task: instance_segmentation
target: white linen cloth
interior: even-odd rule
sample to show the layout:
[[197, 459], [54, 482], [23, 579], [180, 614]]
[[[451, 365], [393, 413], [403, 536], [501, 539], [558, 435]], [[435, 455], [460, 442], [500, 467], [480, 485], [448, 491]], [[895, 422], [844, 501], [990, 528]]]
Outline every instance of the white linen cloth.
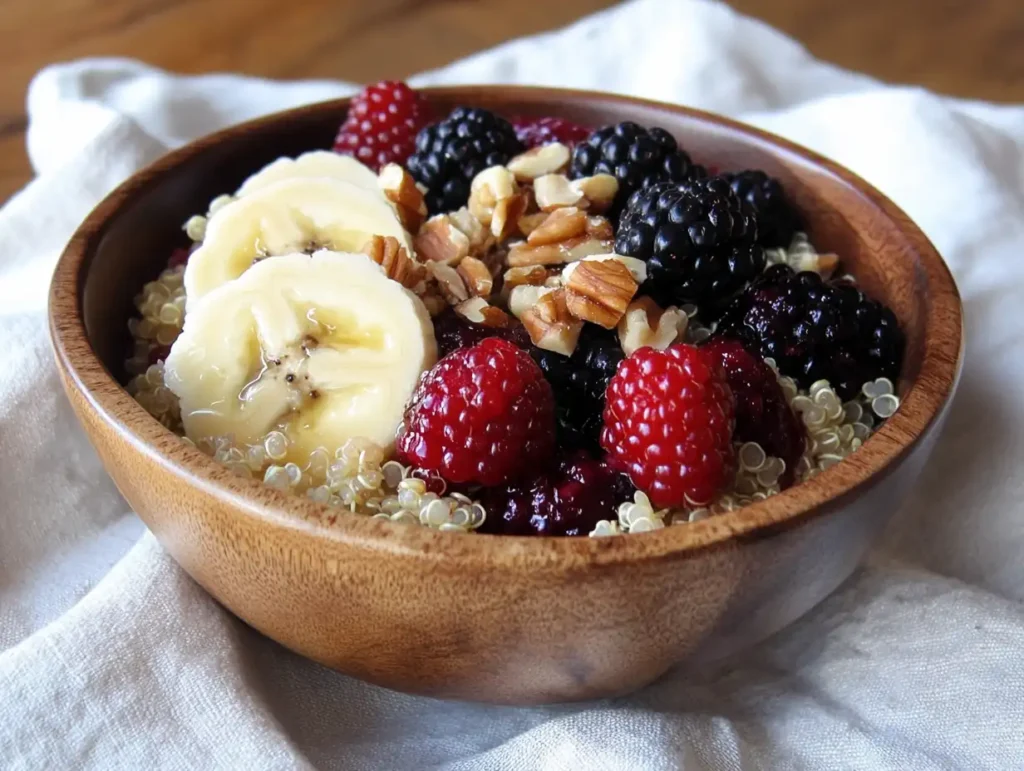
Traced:
[[913, 497], [868, 565], [808, 616], [764, 643], [695, 678], [668, 677], [628, 699], [522, 710], [411, 698], [361, 683], [295, 657], [229, 616], [173, 564], [119, 497], [75, 422], [56, 379], [45, 327], [46, 286], [55, 260], [71, 231], [105, 192], [166, 149], [241, 119], [351, 91], [341, 83], [277, 83], [228, 75], [179, 78], [127, 60], [87, 60], [46, 68], [30, 86], [28, 147], [38, 176], [0, 212], [0, 440], [0, 769], [610, 769], [1007, 769], [1024, 767], [1024, 559], [1023, 323], [1018, 296], [1024, 284], [1024, 106], [994, 106], [942, 98], [918, 89], [890, 87], [817, 61], [792, 40], [717, 3], [695, 0], [636, 0], [552, 34], [516, 41], [421, 77], [414, 82], [522, 82], [612, 90], [724, 112], [794, 139], [847, 165], [886, 192], [926, 230], [955, 271], [966, 305], [968, 352], [963, 381], [942, 439]]

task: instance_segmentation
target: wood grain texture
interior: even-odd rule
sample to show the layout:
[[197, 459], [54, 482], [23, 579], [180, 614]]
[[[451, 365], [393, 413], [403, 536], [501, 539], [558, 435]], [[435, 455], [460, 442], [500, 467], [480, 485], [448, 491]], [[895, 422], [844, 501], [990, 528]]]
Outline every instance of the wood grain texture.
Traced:
[[119, 187], [86, 219], [58, 263], [50, 293], [50, 325], [61, 376], [74, 409], [120, 490], [177, 561], [220, 602], [258, 630], [305, 656], [375, 683], [410, 692], [503, 703], [538, 703], [621, 694], [642, 686], [679, 662], [697, 663], [750, 644], [805, 613], [849, 575], [914, 482], [929, 453], [956, 382], [961, 361], [961, 307], [950, 273], [927, 239], [896, 207], [867, 184], [826, 160], [755, 130], [698, 112], [621, 97], [544, 89], [476, 88], [430, 90], [439, 109], [466, 102], [508, 113], [557, 114], [591, 124], [629, 119], [668, 127], [705, 164], [764, 168], [782, 179], [804, 215], [815, 243], [838, 253], [867, 289], [893, 307], [907, 333], [908, 347], [900, 389], [903, 405], [854, 455], [804, 484], [728, 515], [650, 533], [602, 539], [460, 535], [352, 516], [324, 529], [303, 520], [318, 504], [237, 476], [166, 430], [126, 393], [116, 379], [127, 344], [126, 323], [137, 288], [158, 272], [183, 219], [281, 153], [290, 155], [328, 143], [347, 104], [341, 101], [291, 111], [237, 127], [172, 153]]
[[[510, 38], [558, 27], [579, 17], [614, 4], [614, 0], [379, 0], [372, 2], [325, 0], [204, 0], [50, 0], [46, 2], [0, 1], [0, 62], [5, 76], [0, 83], [0, 201], [26, 182], [31, 173], [24, 150], [24, 91], [33, 73], [48, 63], [89, 55], [131, 56], [177, 72], [236, 71], [281, 78], [340, 78], [360, 82], [405, 75], [440, 65]], [[1019, 0], [859, 0], [855, 2], [823, 2], [819, 0], [730, 0], [738, 10], [759, 17], [801, 40], [819, 57], [890, 81], [910, 83], [961, 96], [1008, 101], [1024, 101], [1024, 7]]]

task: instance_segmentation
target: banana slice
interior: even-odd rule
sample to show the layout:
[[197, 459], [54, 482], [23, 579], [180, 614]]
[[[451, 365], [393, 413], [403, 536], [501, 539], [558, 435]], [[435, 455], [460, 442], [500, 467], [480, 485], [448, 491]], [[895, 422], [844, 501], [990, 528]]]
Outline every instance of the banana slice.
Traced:
[[295, 158], [282, 157], [272, 162], [245, 180], [236, 193], [236, 197], [243, 197], [274, 183], [293, 178], [329, 178], [348, 182], [382, 197], [376, 174], [363, 164], [352, 157], [330, 151], [318, 150], [305, 153]]
[[205, 295], [221, 285], [241, 275], [256, 262], [266, 257], [325, 249], [343, 252], [359, 252], [373, 235], [393, 236], [414, 255], [411, 241], [392, 208], [383, 198], [351, 183], [336, 179], [299, 177], [273, 182], [220, 208], [208, 221], [202, 245], [190, 257], [184, 277], [187, 311], [191, 312]]
[[436, 362], [436, 346], [430, 317], [419, 298], [385, 275], [381, 268], [364, 255], [321, 251], [311, 255], [293, 254], [259, 262], [239, 278], [212, 291], [204, 302], [186, 316], [183, 330], [165, 362], [165, 384], [179, 397], [185, 433], [192, 441], [230, 435], [238, 445], [258, 443], [270, 430], [280, 430], [289, 440], [287, 460], [303, 465], [317, 446], [333, 452], [350, 438], [364, 437], [385, 448], [391, 448], [407, 402], [421, 373]]

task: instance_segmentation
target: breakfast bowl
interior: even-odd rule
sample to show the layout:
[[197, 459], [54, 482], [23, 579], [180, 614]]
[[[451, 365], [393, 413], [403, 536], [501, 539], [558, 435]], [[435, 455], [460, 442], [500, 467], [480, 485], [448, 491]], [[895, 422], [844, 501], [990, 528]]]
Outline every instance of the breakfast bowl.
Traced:
[[506, 115], [554, 115], [594, 127], [625, 120], [669, 130], [696, 160], [720, 168], [758, 168], [782, 181], [816, 247], [838, 255], [864, 291], [892, 308], [907, 341], [896, 389], [900, 407], [853, 453], [802, 483], [728, 512], [669, 527], [602, 538], [471, 535], [346, 514], [322, 524], [323, 503], [235, 474], [151, 416], [126, 390], [125, 352], [135, 296], [164, 266], [169, 245], [180, 244], [182, 222], [276, 158], [329, 147], [350, 102], [339, 100], [303, 107], [235, 126], [174, 151], [126, 181], [97, 206], [73, 236], [55, 268], [48, 316], [60, 376], [73, 408], [118, 489], [180, 566], [224, 607], [263, 634], [307, 658], [371, 683], [415, 694], [506, 704], [532, 704], [616, 696], [642, 687], [675, 666], [697, 665], [736, 652], [785, 626], [812, 608], [848, 577], [909, 492], [930, 453], [955, 388], [962, 360], [961, 306], [954, 282], [934, 247], [904, 213], [864, 181], [830, 161], [764, 132], [700, 111], [619, 96], [542, 88], [481, 86], [425, 89], [426, 98], [441, 112], [466, 103]]

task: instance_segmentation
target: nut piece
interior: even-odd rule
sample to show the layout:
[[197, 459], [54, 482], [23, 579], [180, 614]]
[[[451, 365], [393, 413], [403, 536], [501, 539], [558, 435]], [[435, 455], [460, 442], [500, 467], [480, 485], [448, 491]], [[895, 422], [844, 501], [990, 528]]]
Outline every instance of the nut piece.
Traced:
[[538, 265], [553, 265], [570, 263], [595, 254], [606, 254], [613, 250], [613, 245], [610, 241], [598, 240], [585, 235], [556, 244], [533, 246], [522, 242], [512, 245], [508, 253], [507, 264], [511, 267]]
[[464, 282], [470, 294], [477, 297], [485, 298], [489, 296], [493, 287], [493, 278], [486, 264], [475, 257], [467, 256], [457, 265], [457, 272]]
[[469, 241], [470, 254], [476, 256], [485, 253], [493, 244], [493, 238], [485, 226], [464, 206], [459, 209], [448, 214], [451, 223], [467, 237]]
[[518, 224], [519, 231], [525, 236], [528, 236], [547, 219], [548, 214], [544, 212], [533, 212], [535, 213], [526, 214], [520, 217]]
[[507, 167], [519, 181], [527, 182], [544, 175], [563, 171], [568, 165], [570, 158], [570, 150], [565, 144], [554, 142], [533, 148], [513, 158], [508, 162]]
[[616, 260], [624, 264], [638, 284], [643, 284], [647, 278], [647, 263], [637, 258], [612, 253], [587, 256], [580, 261], [568, 264], [561, 272], [561, 278], [567, 283], [573, 272], [581, 262], [594, 261]]
[[560, 174], [548, 174], [534, 179], [534, 192], [537, 204], [542, 211], [549, 212], [561, 207], [582, 205], [586, 206], [584, 194], [572, 188], [567, 177]]
[[495, 205], [490, 225], [492, 235], [499, 241], [505, 240], [517, 232], [519, 219], [525, 212], [527, 208], [527, 197], [519, 192], [509, 197], [499, 200]]
[[618, 181], [613, 175], [602, 173], [590, 177], [586, 177], [574, 180], [569, 183], [572, 190], [585, 197], [590, 204], [589, 208], [596, 212], [604, 212], [611, 206], [618, 191]]
[[455, 306], [454, 310], [469, 321], [489, 327], [501, 328], [506, 327], [512, 322], [509, 316], [499, 308], [489, 305], [482, 297], [473, 297]]
[[455, 268], [441, 262], [427, 263], [427, 270], [437, 283], [437, 287], [444, 299], [451, 305], [455, 305], [470, 298], [469, 292], [463, 280]]
[[622, 317], [638, 288], [638, 284], [625, 264], [618, 260], [610, 259], [597, 261], [582, 261], [572, 272], [567, 281], [565, 291], [566, 304], [571, 314], [582, 320], [592, 322], [608, 329], [614, 328]]
[[458, 228], [453, 225], [448, 215], [441, 214], [433, 216], [423, 224], [414, 240], [414, 247], [421, 260], [443, 263], [447, 265], [456, 265], [469, 254], [470, 246], [469, 238]]
[[373, 235], [370, 241], [365, 245], [363, 250], [373, 261], [382, 266], [387, 276], [408, 288], [413, 288], [423, 280], [425, 273], [424, 266], [410, 258], [406, 250], [395, 237], [387, 236]]
[[519, 192], [518, 186], [512, 173], [505, 166], [492, 166], [480, 172], [472, 181], [468, 205], [469, 210], [483, 225], [490, 226], [497, 202], [511, 197]]
[[431, 317], [436, 317], [450, 306], [440, 294], [437, 289], [436, 285], [428, 285], [425, 291], [420, 294], [420, 299], [423, 303]]
[[641, 347], [651, 347], [659, 350], [663, 350], [684, 337], [689, 319], [683, 311], [675, 307], [662, 310], [651, 298], [644, 296], [637, 299], [629, 305], [617, 328], [619, 340], [624, 353], [628, 356]]
[[508, 295], [508, 307], [510, 312], [516, 317], [521, 319], [525, 312], [535, 305], [540, 299], [543, 296], [554, 291], [554, 289], [542, 286], [528, 285], [524, 284], [513, 288]]
[[427, 217], [427, 209], [423, 194], [410, 174], [400, 165], [393, 163], [388, 163], [381, 169], [378, 178], [378, 182], [386, 198], [394, 204], [403, 227], [412, 234], [416, 234]]
[[[524, 312], [521, 319], [533, 342], [537, 347], [567, 356], [571, 355], [577, 344], [584, 322], [572, 317], [567, 306], [566, 290], [558, 289], [542, 295], [535, 304]], [[521, 286], [519, 290], [527, 288]]]
[[593, 238], [610, 241], [615, 239], [614, 230], [609, 220], [601, 216], [591, 216], [587, 218], [586, 233]]
[[558, 243], [583, 235], [586, 231], [587, 223], [587, 217], [582, 211], [575, 207], [564, 207], [547, 214], [544, 222], [530, 232], [527, 239], [528, 245], [535, 246]]

